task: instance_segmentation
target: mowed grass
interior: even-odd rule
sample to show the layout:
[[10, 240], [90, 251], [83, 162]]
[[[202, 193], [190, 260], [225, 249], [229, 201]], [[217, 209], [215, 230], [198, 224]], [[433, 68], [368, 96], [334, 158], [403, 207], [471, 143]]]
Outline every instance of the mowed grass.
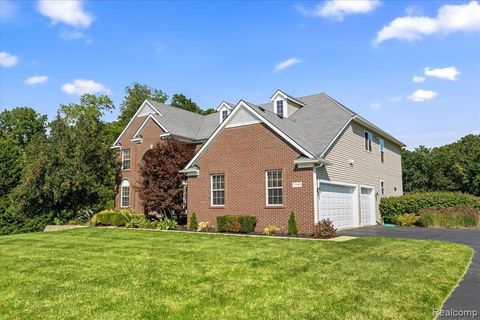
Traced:
[[5, 319], [433, 319], [432, 309], [438, 308], [463, 274], [471, 258], [472, 250], [466, 246], [442, 242], [375, 238], [363, 238], [340, 243], [336, 242], [262, 238], [115, 229], [86, 228], [59, 232], [26, 234], [0, 237], [0, 318]]

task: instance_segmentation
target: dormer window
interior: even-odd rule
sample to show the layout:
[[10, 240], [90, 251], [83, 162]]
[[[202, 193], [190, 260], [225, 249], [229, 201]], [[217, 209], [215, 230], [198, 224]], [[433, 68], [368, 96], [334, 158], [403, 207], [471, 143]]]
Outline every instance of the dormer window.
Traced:
[[276, 101], [276, 112], [278, 116], [283, 117], [284, 115], [284, 103], [283, 105], [284, 101], [283, 100], [280, 100]]
[[225, 110], [222, 110], [222, 121], [226, 119], [228, 117], [228, 113], [229, 113], [227, 109], [223, 109]]

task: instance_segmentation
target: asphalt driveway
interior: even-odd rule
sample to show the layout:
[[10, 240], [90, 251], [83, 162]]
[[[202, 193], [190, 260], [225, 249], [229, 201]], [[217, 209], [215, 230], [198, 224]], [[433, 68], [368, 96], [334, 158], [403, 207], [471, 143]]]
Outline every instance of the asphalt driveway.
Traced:
[[[470, 266], [462, 281], [447, 300], [443, 307], [444, 315], [437, 318], [440, 319], [480, 319], [480, 230], [441, 229], [406, 227], [394, 227], [372, 226], [340, 231], [338, 235], [360, 236], [373, 236], [395, 238], [407, 238], [429, 240], [439, 240], [465, 244], [470, 246], [474, 249], [475, 253]], [[470, 313], [466, 313], [462, 316], [447, 316], [447, 313], [451, 313], [456, 310], [456, 314], [470, 310]]]

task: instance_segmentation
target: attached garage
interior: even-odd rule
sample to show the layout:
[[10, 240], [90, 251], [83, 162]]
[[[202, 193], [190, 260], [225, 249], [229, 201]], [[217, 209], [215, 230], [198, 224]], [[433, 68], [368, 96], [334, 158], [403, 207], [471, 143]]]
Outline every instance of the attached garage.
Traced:
[[320, 181], [318, 187], [318, 208], [317, 221], [329, 218], [337, 229], [341, 229], [357, 227], [359, 226], [358, 200], [357, 186], [355, 185], [334, 182]]

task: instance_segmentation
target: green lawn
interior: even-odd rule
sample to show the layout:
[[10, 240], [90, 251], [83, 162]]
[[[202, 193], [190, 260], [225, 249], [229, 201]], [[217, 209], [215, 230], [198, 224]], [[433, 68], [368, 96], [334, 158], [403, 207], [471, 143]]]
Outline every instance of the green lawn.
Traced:
[[86, 228], [60, 232], [24, 234], [0, 237], [0, 319], [286, 319], [433, 319], [432, 308], [438, 308], [463, 274], [473, 252], [466, 246], [441, 242], [374, 238], [363, 238], [341, 243], [335, 242], [245, 237], [131, 230]]

